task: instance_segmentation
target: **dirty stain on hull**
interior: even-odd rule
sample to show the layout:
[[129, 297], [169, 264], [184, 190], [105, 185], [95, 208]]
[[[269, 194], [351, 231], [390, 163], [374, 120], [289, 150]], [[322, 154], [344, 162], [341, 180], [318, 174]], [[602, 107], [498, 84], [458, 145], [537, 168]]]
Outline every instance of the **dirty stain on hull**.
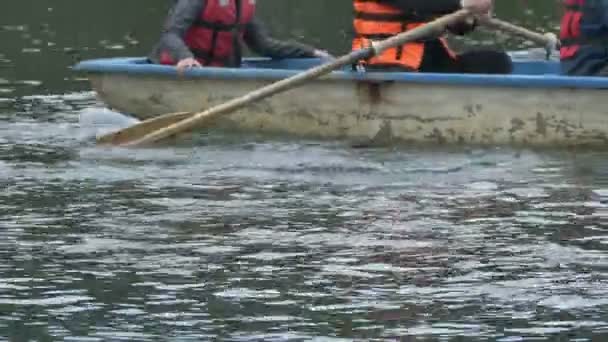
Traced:
[[[439, 144], [508, 145], [545, 146], [608, 146], [608, 110], [601, 102], [608, 90], [558, 88], [548, 89], [513, 88], [496, 86], [482, 86], [359, 81], [326, 79], [314, 81], [304, 86], [270, 98], [219, 119], [217, 124], [225, 127], [263, 132], [285, 133], [298, 136], [374, 142], [384, 144], [404, 142]], [[159, 77], [112, 74], [92, 74], [88, 76], [100, 98], [111, 108], [143, 119], [171, 112], [198, 111], [220, 104], [230, 99], [266, 85], [272, 81], [256, 80], [196, 79], [181, 80]]]

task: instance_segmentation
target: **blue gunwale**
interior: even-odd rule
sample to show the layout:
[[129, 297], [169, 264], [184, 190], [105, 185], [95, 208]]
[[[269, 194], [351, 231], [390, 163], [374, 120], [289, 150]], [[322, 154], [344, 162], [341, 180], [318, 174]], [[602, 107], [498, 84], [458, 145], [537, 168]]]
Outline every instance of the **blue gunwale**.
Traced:
[[[600, 77], [579, 77], [559, 75], [559, 62], [555, 61], [535, 60], [520, 60], [514, 59], [515, 68], [513, 74], [505, 75], [471, 74], [462, 74], [375, 72], [362, 73], [354, 72], [347, 68], [329, 74], [322, 79], [379, 82], [400, 82], [430, 84], [439, 84], [477, 86], [496, 86], [516, 88], [564, 88], [587, 89], [608, 89], [608, 78]], [[180, 76], [174, 66], [157, 65], [148, 63], [146, 58], [140, 57], [126, 57], [85, 60], [74, 66], [73, 70], [78, 72], [108, 74], [119, 74], [139, 76], [156, 76], [193, 79], [276, 80], [284, 79], [319, 64], [320, 60], [314, 58], [275, 60], [257, 57], [244, 59], [242, 68], [222, 68], [210, 67], [190, 69]]]

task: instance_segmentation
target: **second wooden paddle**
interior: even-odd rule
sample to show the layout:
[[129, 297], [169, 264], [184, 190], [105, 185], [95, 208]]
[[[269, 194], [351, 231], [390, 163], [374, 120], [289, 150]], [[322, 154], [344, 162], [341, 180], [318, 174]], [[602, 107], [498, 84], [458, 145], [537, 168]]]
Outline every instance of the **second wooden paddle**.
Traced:
[[559, 48], [560, 43], [555, 34], [551, 33], [541, 34], [513, 24], [494, 18], [482, 19], [480, 23], [487, 27], [507, 32], [512, 34], [517, 35], [541, 45], [543, 45], [547, 51], [552, 51]]

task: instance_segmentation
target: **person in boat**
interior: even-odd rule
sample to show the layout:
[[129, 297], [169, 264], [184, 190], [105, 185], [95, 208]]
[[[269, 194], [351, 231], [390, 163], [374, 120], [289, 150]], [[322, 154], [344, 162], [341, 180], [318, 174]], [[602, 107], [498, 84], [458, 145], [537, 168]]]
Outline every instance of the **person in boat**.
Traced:
[[566, 8], [561, 22], [560, 37], [561, 46], [560, 51], [561, 70], [563, 74], [574, 76], [608, 76], [608, 0], [566, 0], [562, 2]]
[[304, 58], [308, 57], [331, 58], [328, 52], [295, 42], [284, 42], [271, 38], [262, 23], [255, 17], [256, 7], [256, 0], [176, 0], [166, 19], [160, 40], [155, 46], [149, 57], [152, 62], [157, 64], [174, 65], [181, 71], [187, 68], [205, 66], [228, 67], [239, 67], [241, 63], [241, 48], [243, 42], [254, 52], [263, 56], [275, 58]]
[[[354, 27], [355, 33], [352, 46], [353, 50], [369, 46], [372, 39], [382, 39], [414, 28], [437, 17], [465, 8], [478, 15], [489, 15], [493, 4], [493, 0], [353, 0], [355, 11]], [[451, 50], [443, 36], [410, 43], [396, 48], [386, 50], [383, 54], [358, 63], [357, 68], [367, 70], [437, 72], [444, 73], [474, 73], [504, 74], [512, 72], [512, 63], [510, 57], [503, 51], [483, 50], [471, 51], [457, 54]], [[469, 20], [447, 28], [450, 32], [459, 35], [463, 35], [473, 31], [477, 25], [477, 20]]]

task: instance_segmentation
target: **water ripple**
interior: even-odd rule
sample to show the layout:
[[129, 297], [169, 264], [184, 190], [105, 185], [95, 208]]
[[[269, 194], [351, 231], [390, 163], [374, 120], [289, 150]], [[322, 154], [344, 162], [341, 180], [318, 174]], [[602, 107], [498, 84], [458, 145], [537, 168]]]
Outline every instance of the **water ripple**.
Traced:
[[87, 123], [78, 117], [84, 112], [97, 113], [88, 94], [37, 96], [17, 100], [15, 115], [0, 114], [0, 188], [0, 335], [14, 336], [20, 331], [74, 341], [182, 339], [186, 340], [287, 340], [474, 339], [507, 341], [575, 337], [587, 341], [608, 331], [606, 272], [608, 266], [606, 154], [517, 151], [502, 149], [449, 150], [443, 149], [351, 149], [339, 142], [299, 142], [207, 134], [199, 146], [138, 150], [95, 148], [81, 133]]

